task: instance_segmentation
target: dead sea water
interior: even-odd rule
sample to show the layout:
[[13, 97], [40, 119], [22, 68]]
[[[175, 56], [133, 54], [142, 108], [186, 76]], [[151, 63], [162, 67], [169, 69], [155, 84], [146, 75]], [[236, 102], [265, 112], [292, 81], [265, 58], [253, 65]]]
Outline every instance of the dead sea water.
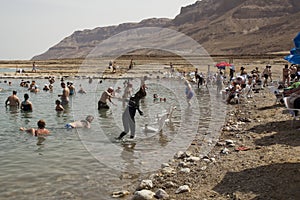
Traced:
[[[144, 113], [144, 117], [136, 113], [136, 143], [117, 143], [114, 138], [122, 131], [122, 113], [127, 103], [117, 99], [112, 99], [116, 106], [110, 104], [111, 109], [107, 111], [97, 111], [97, 104], [102, 92], [110, 86], [115, 87], [120, 86], [124, 91], [123, 84], [124, 80], [104, 80], [102, 84], [96, 79], [90, 84], [87, 79], [80, 79], [72, 80], [78, 92], [80, 83], [88, 94], [77, 94], [71, 97], [69, 108], [58, 114], [54, 109], [57, 95], [61, 94], [60, 81], [56, 80], [53, 93], [41, 91], [36, 94], [28, 92], [27, 89], [19, 86], [20, 80], [13, 78], [11, 87], [1, 81], [0, 103], [2, 101], [0, 120], [0, 149], [0, 199], [33, 199], [37, 198], [46, 199], [110, 199], [112, 192], [124, 189], [134, 190], [139, 180], [148, 174], [160, 168], [160, 164], [172, 159], [177, 150], [185, 150], [193, 139], [199, 135], [197, 130], [206, 133], [212, 118], [211, 113], [211, 97], [205, 88], [195, 91], [195, 101], [190, 108], [185, 101], [184, 86], [179, 80], [177, 85], [172, 82], [159, 80], [148, 83], [147, 96], [141, 103], [141, 109]], [[5, 108], [4, 103], [7, 97], [12, 94], [12, 90], [17, 90], [18, 96], [22, 102], [24, 93], [28, 93], [34, 109], [32, 113], [26, 113], [16, 110]], [[37, 127], [36, 123], [40, 119], [46, 120], [46, 127], [52, 132], [41, 145], [37, 145], [37, 138], [20, 131], [18, 127]], [[172, 121], [166, 124], [161, 133], [143, 133], [142, 129], [145, 124], [157, 128], [157, 120], [159, 116], [168, 110], [171, 105], [177, 107], [172, 116]], [[95, 117], [90, 129], [64, 129], [65, 124], [77, 120], [84, 119], [88, 114]], [[166, 98], [166, 102], [154, 102], [152, 97], [155, 92], [161, 97]], [[45, 78], [36, 80], [40, 89], [48, 82]], [[139, 84], [137, 81], [134, 85], [134, 92], [138, 90]]]

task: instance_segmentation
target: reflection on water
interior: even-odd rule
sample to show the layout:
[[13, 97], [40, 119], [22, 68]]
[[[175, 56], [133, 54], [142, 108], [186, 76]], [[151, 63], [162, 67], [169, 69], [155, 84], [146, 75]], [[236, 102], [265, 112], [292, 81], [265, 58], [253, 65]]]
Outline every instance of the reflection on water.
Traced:
[[[111, 105], [111, 109], [98, 111], [96, 106], [102, 92], [110, 86], [118, 86], [116, 82], [106, 80], [101, 83], [85, 79], [72, 81], [78, 87], [80, 83], [88, 94], [77, 94], [69, 99], [71, 103], [63, 112], [55, 112], [55, 101], [61, 93], [59, 79], [54, 85], [54, 89], [52, 93], [42, 91], [37, 94], [30, 93], [30, 100], [33, 104], [33, 112], [20, 112], [18, 108], [3, 107], [3, 113], [0, 117], [0, 146], [1, 150], [0, 155], [0, 197], [4, 199], [26, 199], [31, 198], [54, 199], [110, 199], [110, 193], [127, 187], [131, 187], [145, 171], [149, 172], [149, 165], [154, 169], [159, 168], [162, 155], [170, 155], [166, 160], [172, 158], [175, 148], [182, 145], [187, 147], [181, 135], [195, 136], [196, 132], [190, 131], [188, 126], [198, 126], [207, 127], [210, 119], [209, 96], [207, 91], [196, 91], [198, 100], [206, 103], [199, 104], [199, 108], [192, 106], [188, 108], [183, 95], [173, 93], [174, 91], [155, 83], [149, 84], [147, 91], [148, 95], [141, 103], [141, 109], [144, 113], [143, 117], [136, 115], [137, 142], [117, 143], [114, 138], [119, 135], [122, 129], [122, 114], [128, 103], [117, 99], [112, 99], [117, 106]], [[172, 117], [172, 121], [168, 122], [159, 134], [144, 134], [141, 129], [147, 124], [154, 128], [158, 127], [158, 115], [167, 110], [170, 106], [174, 104], [177, 108]], [[47, 128], [51, 131], [51, 135], [45, 138], [37, 138], [19, 131], [19, 127], [36, 127], [38, 119], [45, 119]], [[91, 129], [65, 129], [65, 124], [77, 120], [85, 119], [86, 115], [94, 115], [95, 118], [91, 125]], [[19, 80], [13, 80], [13, 86], [6, 88], [0, 93], [0, 102], [5, 102], [6, 98], [10, 95], [12, 90], [18, 90], [18, 96], [22, 97], [27, 90], [18, 86]], [[154, 102], [152, 96], [155, 92], [167, 98], [167, 102]], [[48, 80], [36, 80], [39, 86], [45, 84]], [[204, 117], [200, 120], [194, 116]], [[203, 114], [197, 115], [197, 111]], [[124, 88], [121, 82], [120, 87]]]

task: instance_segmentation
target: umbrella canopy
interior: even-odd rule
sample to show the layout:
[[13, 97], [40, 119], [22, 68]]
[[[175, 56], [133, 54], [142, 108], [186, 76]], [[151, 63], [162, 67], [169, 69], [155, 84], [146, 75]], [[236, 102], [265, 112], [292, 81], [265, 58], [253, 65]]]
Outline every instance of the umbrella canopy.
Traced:
[[300, 64], [300, 31], [294, 39], [295, 48], [291, 49], [290, 54], [290, 55], [284, 57], [284, 59], [293, 64]]
[[284, 59], [293, 64], [300, 64], [300, 54], [298, 55], [289, 55], [284, 57]]
[[294, 43], [296, 48], [300, 48], [300, 31], [298, 34], [294, 39]]
[[231, 66], [231, 64], [226, 62], [220, 62], [215, 65], [215, 66], [219, 68], [223, 68]]

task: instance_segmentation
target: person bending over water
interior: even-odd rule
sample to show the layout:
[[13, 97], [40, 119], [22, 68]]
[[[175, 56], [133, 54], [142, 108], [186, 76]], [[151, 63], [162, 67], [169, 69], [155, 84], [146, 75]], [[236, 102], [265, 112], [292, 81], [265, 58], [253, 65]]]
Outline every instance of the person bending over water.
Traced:
[[26, 111], [32, 111], [32, 103], [28, 100], [29, 98], [29, 96], [26, 92], [24, 95], [24, 100], [21, 104], [21, 110]]
[[113, 104], [114, 104], [111, 99], [113, 97], [112, 95], [113, 91], [114, 91], [112, 87], [110, 87], [105, 91], [103, 92], [99, 101], [98, 102], [98, 110], [103, 109], [107, 109], [111, 108], [107, 105], [107, 100]]
[[94, 118], [93, 116], [89, 115], [88, 115], [85, 120], [81, 120], [66, 124], [66, 126], [64, 127], [69, 128], [90, 128], [90, 125]]
[[122, 119], [124, 130], [116, 139], [120, 140], [121, 139], [130, 131], [131, 133], [130, 137], [132, 140], [135, 136], [135, 117], [136, 111], [137, 109], [139, 113], [142, 117], [143, 113], [139, 108], [140, 100], [147, 95], [146, 94], [145, 88], [141, 87], [139, 91], [134, 95], [130, 97], [128, 105], [125, 110], [122, 116]]
[[50, 133], [50, 131], [45, 128], [46, 124], [44, 120], [43, 121], [42, 119], [37, 122], [38, 127], [37, 129], [31, 128], [27, 129], [22, 127], [19, 129], [22, 131], [26, 131], [28, 133], [32, 134], [34, 136], [42, 136], [49, 135]]

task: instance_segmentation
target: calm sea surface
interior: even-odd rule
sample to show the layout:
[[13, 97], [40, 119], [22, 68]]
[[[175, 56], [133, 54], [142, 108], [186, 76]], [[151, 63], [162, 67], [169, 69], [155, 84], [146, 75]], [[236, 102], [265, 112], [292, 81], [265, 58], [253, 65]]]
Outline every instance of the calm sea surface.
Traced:
[[[8, 86], [2, 78], [0, 86], [3, 89], [0, 93], [0, 129], [0, 199], [111, 199], [111, 193], [124, 189], [134, 190], [141, 178], [158, 169], [162, 162], [168, 162], [178, 150], [185, 150], [200, 130], [204, 133], [211, 120], [210, 94], [204, 89], [195, 91], [196, 95], [191, 107], [187, 106], [184, 93], [185, 87], [180, 81], [153, 81], [148, 83], [147, 96], [141, 103], [141, 108], [144, 112], [144, 116], [136, 115], [137, 135], [136, 142], [118, 143], [114, 139], [122, 130], [121, 115], [127, 103], [117, 99], [112, 99], [117, 105], [111, 105], [111, 110], [98, 112], [97, 107], [97, 102], [102, 92], [110, 86], [115, 88], [119, 86], [123, 89], [123, 80], [118, 81], [104, 80], [101, 85], [97, 79], [90, 84], [87, 79], [65, 80], [73, 81], [78, 91], [80, 83], [88, 94], [77, 94], [71, 98], [70, 104], [66, 111], [59, 113], [54, 110], [57, 95], [61, 94], [60, 81], [56, 80], [53, 93], [41, 91], [36, 94], [28, 92], [27, 89], [19, 86], [20, 80], [16, 79], [6, 81], [12, 81], [12, 86]], [[17, 90], [17, 95], [22, 101], [24, 93], [29, 93], [29, 99], [33, 104], [33, 113], [27, 113], [5, 107], [4, 103], [7, 97], [12, 94], [12, 90]], [[37, 127], [36, 123], [40, 119], [45, 119], [47, 128], [52, 132], [41, 145], [37, 145], [38, 138], [33, 137], [26, 133], [19, 131], [19, 127]], [[157, 118], [172, 106], [176, 106], [171, 123], [166, 124], [160, 134], [142, 132], [142, 128], [148, 123], [150, 127], [157, 128]], [[76, 120], [84, 119], [88, 114], [95, 117], [90, 129], [73, 129], [69, 130], [64, 127], [66, 123]], [[152, 97], [154, 93], [166, 98], [166, 102], [154, 102]], [[36, 80], [40, 89], [48, 82], [45, 78]], [[140, 84], [137, 80], [134, 84], [135, 93]]]

